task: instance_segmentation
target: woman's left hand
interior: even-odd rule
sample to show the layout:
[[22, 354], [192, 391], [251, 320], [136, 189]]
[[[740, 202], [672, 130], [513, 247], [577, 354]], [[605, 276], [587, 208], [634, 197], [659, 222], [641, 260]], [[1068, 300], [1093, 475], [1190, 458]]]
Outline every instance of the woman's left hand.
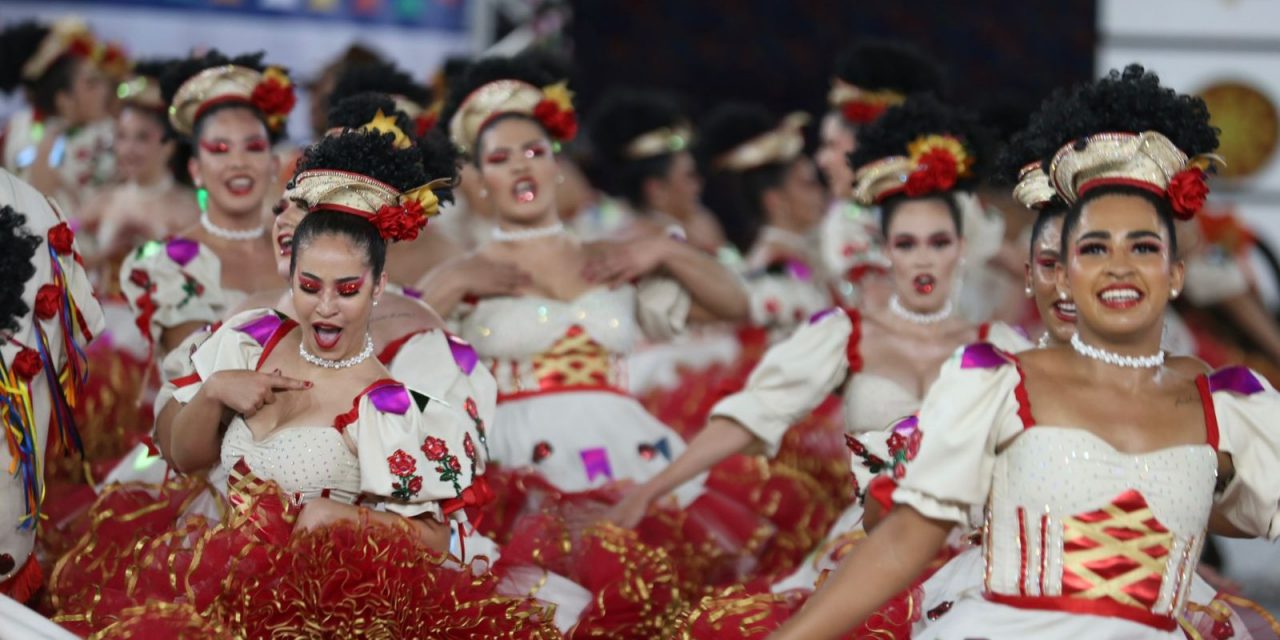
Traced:
[[294, 532], [304, 532], [331, 525], [337, 522], [345, 520], [356, 520], [356, 507], [325, 498], [318, 498], [305, 504], [295, 523]]

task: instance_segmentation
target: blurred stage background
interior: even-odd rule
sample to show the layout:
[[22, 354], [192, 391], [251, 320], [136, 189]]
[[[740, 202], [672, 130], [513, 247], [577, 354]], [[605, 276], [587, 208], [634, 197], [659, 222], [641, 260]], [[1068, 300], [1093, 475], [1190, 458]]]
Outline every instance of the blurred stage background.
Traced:
[[[730, 97], [759, 100], [777, 109], [821, 110], [835, 52], [860, 35], [890, 36], [910, 40], [946, 63], [952, 99], [980, 108], [1007, 106], [1032, 108], [1055, 87], [1081, 81], [1136, 60], [1157, 71], [1169, 86], [1204, 95], [1223, 134], [1223, 152], [1230, 166], [1215, 186], [1214, 208], [1239, 214], [1263, 237], [1280, 246], [1280, 166], [1275, 159], [1280, 124], [1275, 103], [1280, 96], [1280, 3], [1275, 0], [1061, 0], [1053, 3], [1010, 0], [867, 2], [824, 0], [125, 0], [39, 1], [0, 1], [0, 24], [31, 17], [50, 19], [73, 12], [84, 16], [100, 36], [123, 43], [133, 57], [182, 55], [191, 50], [215, 47], [231, 52], [267, 50], [269, 59], [288, 65], [302, 85], [349, 45], [360, 43], [399, 63], [425, 82], [448, 56], [493, 51], [513, 52], [534, 42], [559, 50], [571, 60], [572, 85], [585, 112], [601, 91], [618, 84], [672, 89], [684, 95], [695, 113]], [[1253, 576], [1272, 591], [1250, 594], [1275, 610], [1280, 609], [1280, 553], [1276, 544], [1234, 543], [1225, 548], [1228, 573]], [[292, 138], [305, 143], [310, 131], [305, 94], [290, 124]], [[1260, 288], [1274, 309], [1278, 282]], [[0, 102], [0, 121], [16, 105]], [[1270, 269], [1255, 270], [1265, 280]]]

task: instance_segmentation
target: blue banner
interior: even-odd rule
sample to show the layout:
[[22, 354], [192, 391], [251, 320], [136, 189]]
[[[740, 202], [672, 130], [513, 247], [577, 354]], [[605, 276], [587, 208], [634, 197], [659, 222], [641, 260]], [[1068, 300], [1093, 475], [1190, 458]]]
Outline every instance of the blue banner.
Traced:
[[230, 15], [255, 15], [291, 18], [323, 19], [337, 21], [400, 26], [457, 32], [465, 32], [465, 0], [69, 0], [62, 4], [84, 4], [99, 9], [109, 6], [133, 7], [218, 13]]

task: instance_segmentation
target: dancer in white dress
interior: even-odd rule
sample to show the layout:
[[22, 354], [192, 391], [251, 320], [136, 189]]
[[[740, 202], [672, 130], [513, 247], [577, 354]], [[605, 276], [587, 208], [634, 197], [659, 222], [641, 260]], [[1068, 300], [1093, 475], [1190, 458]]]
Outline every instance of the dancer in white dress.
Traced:
[[1159, 347], [1164, 310], [1183, 284], [1173, 220], [1193, 217], [1208, 194], [1204, 174], [1217, 141], [1202, 101], [1161, 88], [1155, 76], [1133, 65], [1046, 107], [1061, 112], [1060, 126], [1044, 133], [1066, 142], [1044, 167], [1059, 196], [1072, 205], [1062, 228], [1064, 264], [1057, 271], [1060, 296], [1077, 304], [1077, 332], [1069, 347], [1037, 350], [1016, 358], [989, 345], [970, 345], [951, 358], [923, 405], [915, 429], [920, 435], [893, 498], [899, 505], [779, 633], [777, 638], [830, 638], [854, 625], [921, 571], [952, 526], [968, 521], [970, 507], [986, 504], [983, 544], [985, 572], [982, 594], [959, 600], [925, 632], [932, 638], [976, 635], [993, 639], [1035, 637], [1072, 638], [1183, 637], [1179, 624], [1206, 529], [1242, 536], [1280, 536], [1279, 438], [1267, 421], [1280, 405], [1280, 397], [1261, 377], [1242, 367], [1209, 373], [1199, 361], [1167, 356]]

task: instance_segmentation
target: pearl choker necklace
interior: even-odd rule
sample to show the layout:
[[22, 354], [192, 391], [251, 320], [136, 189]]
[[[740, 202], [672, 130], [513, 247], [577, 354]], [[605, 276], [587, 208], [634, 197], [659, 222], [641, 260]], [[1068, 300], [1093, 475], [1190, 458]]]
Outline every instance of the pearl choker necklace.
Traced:
[[310, 364], [321, 367], [331, 369], [343, 369], [355, 366], [366, 360], [372, 355], [374, 348], [372, 337], [366, 332], [365, 345], [362, 351], [354, 357], [342, 360], [331, 360], [322, 358], [308, 352], [301, 341], [299, 345], [299, 355]]
[[228, 229], [214, 224], [206, 211], [201, 214], [200, 219], [200, 223], [207, 232], [216, 237], [234, 241], [248, 241], [257, 239], [261, 237], [265, 230], [265, 224], [261, 224], [256, 228], [244, 230]]
[[1072, 334], [1071, 345], [1076, 352], [1083, 356], [1117, 366], [1132, 368], [1157, 368], [1163, 366], [1165, 359], [1165, 354], [1162, 350], [1153, 355], [1147, 356], [1128, 356], [1114, 353], [1084, 343], [1077, 334]]
[[511, 242], [524, 241], [560, 235], [566, 232], [566, 228], [562, 221], [557, 220], [554, 224], [536, 228], [507, 231], [496, 225], [492, 230], [492, 238], [498, 242]]
[[890, 299], [889, 304], [889, 308], [892, 313], [902, 319], [915, 324], [922, 325], [929, 325], [936, 324], [950, 317], [953, 311], [953, 307], [952, 302], [948, 299], [944, 306], [937, 312], [926, 314], [917, 313], [905, 308], [901, 303], [900, 298], [895, 294]]

